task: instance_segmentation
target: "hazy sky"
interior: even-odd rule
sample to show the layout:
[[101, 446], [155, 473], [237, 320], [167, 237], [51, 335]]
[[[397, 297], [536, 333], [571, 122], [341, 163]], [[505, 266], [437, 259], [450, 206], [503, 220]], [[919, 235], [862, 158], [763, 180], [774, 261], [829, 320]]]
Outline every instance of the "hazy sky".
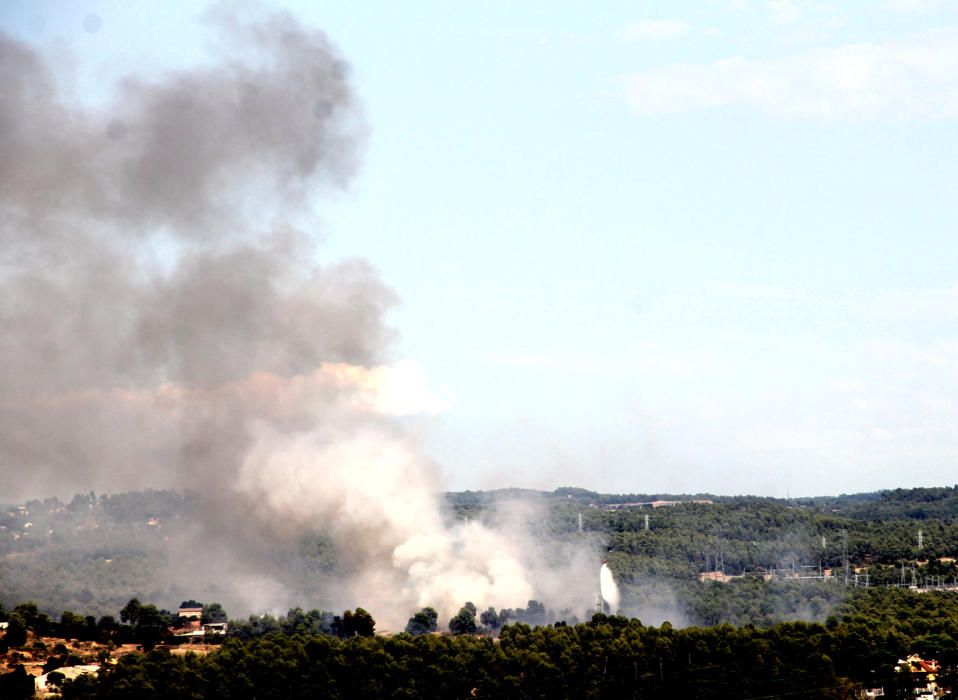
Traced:
[[[410, 420], [453, 488], [582, 486], [602, 491], [820, 494], [955, 482], [958, 435], [958, 28], [957, 3], [914, 0], [833, 3], [792, 1], [573, 3], [545, 2], [424, 3], [276, 2], [262, 7], [288, 9], [304, 23], [324, 29], [348, 60], [369, 128], [361, 170], [348, 191], [316, 200], [322, 260], [359, 256], [370, 259], [402, 301], [388, 318], [399, 334], [392, 357], [420, 366], [437, 398], [434, 414]], [[117, 78], [134, 71], [141, 76], [212, 60], [216, 44], [202, 19], [207, 3], [47, 2], [7, 0], [0, 9], [1, 30], [44, 49], [77, 100], [94, 104], [107, 98]]]

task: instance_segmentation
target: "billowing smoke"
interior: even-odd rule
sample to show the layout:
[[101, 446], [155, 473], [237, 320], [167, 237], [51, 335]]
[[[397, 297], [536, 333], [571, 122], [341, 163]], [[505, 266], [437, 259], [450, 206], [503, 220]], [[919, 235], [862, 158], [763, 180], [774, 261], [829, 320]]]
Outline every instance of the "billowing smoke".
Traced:
[[383, 316], [395, 299], [369, 263], [359, 260], [317, 265], [312, 234], [314, 203], [325, 187], [345, 184], [353, 171], [364, 128], [345, 64], [325, 37], [283, 14], [250, 25], [225, 14], [213, 19], [228, 47], [221, 64], [145, 80], [132, 75], [119, 83], [108, 105], [86, 108], [63, 99], [53, 71], [33, 48], [0, 35], [0, 466], [4, 498], [155, 487], [186, 488], [199, 495], [204, 568], [259, 594], [257, 605], [276, 599], [285, 591], [282, 572], [263, 572], [264, 556], [303, 531], [321, 532], [349, 556], [339, 598], [392, 616], [391, 626], [420, 605], [434, 605], [445, 615], [469, 599], [480, 605], [517, 606], [557, 585], [548, 577], [537, 577], [522, 542], [476, 522], [449, 526], [439, 506], [440, 482], [393, 416], [433, 410], [436, 402], [412, 365], [386, 365], [390, 331]]
[[610, 568], [606, 562], [602, 562], [600, 569], [600, 595], [605, 604], [607, 604], [611, 612], [615, 613], [618, 611], [620, 603], [620, 593]]

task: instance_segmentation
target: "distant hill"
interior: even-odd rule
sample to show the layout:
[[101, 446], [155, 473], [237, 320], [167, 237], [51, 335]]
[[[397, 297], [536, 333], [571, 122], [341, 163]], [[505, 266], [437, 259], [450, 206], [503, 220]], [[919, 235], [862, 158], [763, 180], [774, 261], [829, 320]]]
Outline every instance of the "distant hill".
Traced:
[[[826, 595], [805, 587], [789, 594], [791, 602], [777, 610], [748, 612], [745, 601], [757, 593], [744, 584], [728, 593], [742, 599], [723, 608], [707, 602], [715, 592], [699, 581], [701, 577], [767, 576], [769, 571], [822, 573], [843, 570], [846, 552], [850, 569], [872, 584], [956, 580], [958, 573], [952, 558], [958, 557], [958, 487], [898, 489], [873, 493], [793, 499], [703, 494], [606, 494], [566, 486], [550, 492], [521, 489], [446, 493], [449, 518], [491, 520], [498, 503], [517, 499], [535, 504], [528, 517], [537, 519], [530, 531], [542, 534], [543, 548], [585, 537], [598, 544], [621, 584], [624, 606], [643, 611], [647, 619], [683, 616], [688, 622], [751, 621], [764, 624], [789, 615], [819, 619], [831, 608]], [[112, 495], [80, 494], [67, 503], [51, 498], [12, 505], [0, 511], [0, 603], [8, 609], [25, 600], [35, 600], [44, 611], [80, 610], [95, 615], [113, 614], [133, 596], [168, 607], [185, 598], [222, 599], [216, 588], [197, 590], [188, 575], [173, 579], [167, 573], [182, 570], [182, 547], [193, 527], [197, 502], [189, 493], [145, 491]], [[320, 532], [306, 533], [284, 550], [275, 552], [278, 571], [288, 572], [283, 584], [306, 605], [322, 605], [308, 598], [322, 588], [323, 576], [335, 577], [340, 556]], [[240, 612], [227, 600], [221, 600], [233, 612]]]

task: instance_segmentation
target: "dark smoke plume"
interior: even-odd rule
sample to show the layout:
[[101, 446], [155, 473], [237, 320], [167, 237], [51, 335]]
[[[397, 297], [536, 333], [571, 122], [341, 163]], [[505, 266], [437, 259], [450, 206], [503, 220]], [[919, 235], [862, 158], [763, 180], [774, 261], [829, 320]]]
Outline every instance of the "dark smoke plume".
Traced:
[[[304, 531], [320, 532], [351, 553], [342, 589], [357, 603], [394, 614], [392, 625], [425, 604], [451, 615], [464, 601], [512, 608], [546, 592], [556, 608], [591, 600], [592, 574], [572, 580], [552, 572], [536, 577], [536, 556], [523, 553], [522, 542], [474, 522], [450, 526], [442, 516], [436, 472], [390, 417], [404, 412], [410, 389], [389, 393], [393, 368], [381, 366], [391, 334], [382, 317], [395, 299], [369, 264], [357, 259], [319, 267], [310, 235], [300, 230], [322, 188], [344, 184], [354, 170], [364, 128], [344, 63], [323, 35], [281, 15], [253, 25], [222, 14], [215, 20], [231, 48], [216, 67], [173, 73], [152, 81], [128, 76], [105, 108], [83, 108], [65, 101], [44, 58], [25, 45], [0, 35], [0, 464], [3, 499], [154, 487], [188, 488], [202, 498], [197, 536], [203, 548], [183, 545], [175, 557], [181, 571], [216, 571], [222, 586], [243, 589], [252, 605], [281, 605], [284, 582], [269, 554]], [[594, 572], [590, 558], [566, 557]]]
[[[355, 144], [363, 128], [344, 65], [322, 33], [304, 28], [285, 16], [250, 27], [226, 17], [219, 21], [233, 48], [242, 47], [245, 60], [228, 58], [218, 67], [171, 74], [153, 83], [130, 77], [121, 82], [110, 105], [94, 112], [63, 102], [45, 60], [29, 47], [0, 35], [0, 225], [3, 233], [0, 278], [0, 462], [5, 470], [4, 497], [94, 488], [107, 490], [180, 483], [180, 475], [164, 478], [177, 467], [200, 479], [243, 451], [250, 421], [261, 407], [219, 401], [224, 386], [258, 372], [287, 377], [315, 371], [324, 361], [367, 365], [379, 360], [388, 334], [381, 317], [393, 298], [367, 263], [355, 260], [323, 268], [315, 266], [310, 239], [283, 221], [285, 212], [302, 210], [322, 182], [342, 183], [354, 169]], [[169, 404], [155, 392], [161, 387], [186, 393], [200, 415]]]

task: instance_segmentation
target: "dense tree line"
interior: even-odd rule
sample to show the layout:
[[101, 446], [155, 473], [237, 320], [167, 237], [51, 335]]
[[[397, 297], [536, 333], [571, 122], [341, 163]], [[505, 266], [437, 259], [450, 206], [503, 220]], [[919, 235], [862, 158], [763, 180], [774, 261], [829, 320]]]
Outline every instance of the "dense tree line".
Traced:
[[[220, 650], [205, 657], [149, 651], [155, 644], [171, 641], [169, 629], [184, 623], [169, 611], [139, 600], [178, 600], [174, 591], [151, 588], [165, 560], [164, 535], [189, 522], [190, 496], [168, 492], [75, 497], [68, 505], [51, 498], [0, 512], [0, 555], [14, 555], [0, 571], [0, 619], [9, 623], [0, 651], [25, 645], [28, 632], [71, 639], [139, 643], [147, 653], [128, 656], [99, 678], [66, 682], [66, 697], [306, 697], [321, 689], [330, 697], [756, 697], [789, 694], [848, 698], [856, 687], [884, 685], [889, 693], [907, 694], [906, 677], [891, 671], [896, 660], [912, 651], [941, 660], [945, 685], [958, 686], [958, 607], [952, 594], [908, 592], [907, 585], [956, 580], [958, 573], [958, 486], [788, 501], [749, 497], [711, 497], [712, 504], [684, 502], [665, 508], [622, 506], [627, 503], [693, 499], [660, 495], [604, 495], [577, 489], [535, 491], [449, 493], [449, 518], [488, 518], [498, 498], [519, 497], [536, 502], [534, 528], [547, 542], [600, 541], [623, 592], [622, 609], [652, 624], [600, 614], [584, 624], [535, 600], [518, 609], [483, 609], [469, 602], [448, 620], [429, 607], [412, 614], [403, 634], [377, 638], [374, 619], [361, 608], [340, 614], [295, 608], [282, 617], [256, 616], [230, 622], [229, 636]], [[297, 558], [303, 579], [311, 584], [336, 569], [339, 555], [321, 533], [310, 533], [276, 556]], [[831, 567], [840, 572], [847, 551], [850, 573], [873, 585], [864, 591], [835, 583], [766, 578], [771, 570], [813, 574]], [[12, 697], [26, 686], [21, 669], [0, 676], [0, 696]], [[63, 647], [48, 656], [46, 671], [79, 661]], [[742, 577], [726, 583], [699, 582], [698, 575], [713, 570]], [[203, 605], [203, 622], [225, 621], [223, 605]]]
[[[547, 698], [663, 697], [742, 698], [790, 695], [832, 698], [854, 697], [861, 686], [884, 685], [889, 695], [908, 692], [902, 685], [909, 679], [892, 671], [897, 658], [912, 649], [912, 641], [900, 630], [857, 620], [827, 624], [783, 623], [767, 629], [725, 626], [677, 629], [670, 625], [644, 626], [637, 620], [596, 614], [588, 624], [531, 627], [522, 623], [504, 626], [498, 640], [472, 635], [449, 636], [400, 634], [390, 637], [353, 636], [345, 639], [328, 635], [271, 633], [251, 640], [231, 639], [210, 656], [174, 655], [164, 652], [130, 655], [98, 678], [67, 682], [63, 695], [68, 698], [306, 698], [322, 691], [323, 697], [451, 698], [480, 697]], [[869, 603], [879, 610], [887, 601], [879, 597]], [[945, 635], [954, 647], [954, 639], [940, 628], [932, 634]], [[868, 604], [855, 614], [867, 615]]]
[[[338, 615], [296, 608], [278, 619], [263, 617], [237, 624], [220, 649], [207, 656], [172, 655], [162, 650], [124, 656], [116, 667], [105, 666], [99, 677], [64, 682], [65, 698], [102, 698], [311, 697], [321, 689], [325, 697], [459, 698], [464, 697], [566, 698], [581, 697], [670, 697], [741, 698], [807, 694], [816, 697], [853, 697], [860, 687], [883, 686], [890, 697], [906, 697], [912, 676], [893, 673], [895, 662], [911, 652], [938, 659], [943, 665], [942, 682], [953, 687], [958, 684], [958, 596], [944, 592], [918, 593], [897, 587], [854, 590], [822, 624], [795, 622], [759, 627], [752, 625], [677, 628], [668, 623], [651, 627], [635, 619], [597, 614], [586, 624], [505, 624], [494, 637], [494, 622], [509, 614], [490, 609], [481, 614], [468, 602], [450, 622], [451, 635], [438, 635], [436, 610], [427, 607], [412, 617], [406, 632], [390, 637], [374, 637], [375, 621], [361, 608]], [[170, 613], [132, 599], [119, 613], [120, 622], [69, 613], [54, 621], [28, 602], [0, 615], [10, 623], [3, 644], [26, 643], [26, 630], [67, 639], [140, 640], [149, 650], [153, 624]], [[63, 648], [51, 655], [45, 671], [80, 662]], [[25, 685], [17, 670], [0, 678], [0, 688], [17, 689]], [[208, 603], [203, 610], [219, 616], [222, 607]], [[757, 589], [745, 587], [740, 592], [744, 601]], [[538, 613], [533, 600], [523, 614]]]
[[[622, 609], [657, 622], [667, 619], [684, 624], [752, 623], [763, 626], [794, 619], [824, 620], [841, 595], [837, 590], [808, 584], [802, 590], [780, 583], [761, 585], [751, 582], [720, 587], [698, 583], [698, 575], [715, 570], [731, 575], [759, 576], [776, 569], [816, 574], [829, 568], [840, 572], [846, 550], [850, 566], [872, 585], [958, 581], [958, 567], [950, 558], [958, 554], [958, 488], [946, 487], [900, 490], [826, 498], [785, 500], [768, 498], [696, 496], [714, 501], [710, 504], [692, 503], [693, 497], [658, 494], [602, 494], [570, 487], [549, 493], [524, 490], [448, 493], [449, 518], [490, 518], [499, 498], [521, 498], [536, 504], [530, 530], [541, 533], [545, 550], [556, 543], [599, 542], [623, 590]], [[82, 493], [66, 504], [51, 498], [0, 511], [0, 552], [17, 555], [0, 568], [0, 603], [11, 607], [30, 598], [49, 616], [79, 609], [98, 617], [113, 615], [130, 597], [170, 603], [188, 595], [202, 595], [208, 592], [162, 586], [164, 569], [176, 564], [165, 538], [188, 526], [194, 501], [189, 495], [159, 490], [109, 496]], [[314, 597], [325, 576], [334, 576], [342, 556], [321, 533], [304, 533], [303, 538], [274, 555], [288, 565], [290, 590], [305, 603], [322, 603]], [[677, 505], [662, 508], [636, 507], [608, 508], [655, 500], [681, 501]], [[536, 616], [507, 616], [498, 625], [514, 621], [542, 624]], [[476, 610], [477, 625], [481, 627], [487, 610]], [[919, 528], [924, 535], [921, 550], [916, 539]], [[551, 620], [572, 618], [557, 611]], [[448, 618], [438, 622], [445, 630]]]
[[0, 653], [22, 646], [27, 642], [27, 633], [32, 632], [38, 637], [44, 636], [77, 641], [156, 643], [173, 619], [169, 611], [160, 611], [153, 605], [141, 605], [133, 598], [121, 613], [121, 620], [127, 624], [121, 624], [111, 615], [100, 616], [98, 620], [94, 615], [81, 615], [65, 610], [57, 620], [39, 610], [35, 602], [27, 602], [16, 606], [8, 616], [0, 605], [0, 621], [6, 621], [8, 625], [5, 635], [0, 640]]

